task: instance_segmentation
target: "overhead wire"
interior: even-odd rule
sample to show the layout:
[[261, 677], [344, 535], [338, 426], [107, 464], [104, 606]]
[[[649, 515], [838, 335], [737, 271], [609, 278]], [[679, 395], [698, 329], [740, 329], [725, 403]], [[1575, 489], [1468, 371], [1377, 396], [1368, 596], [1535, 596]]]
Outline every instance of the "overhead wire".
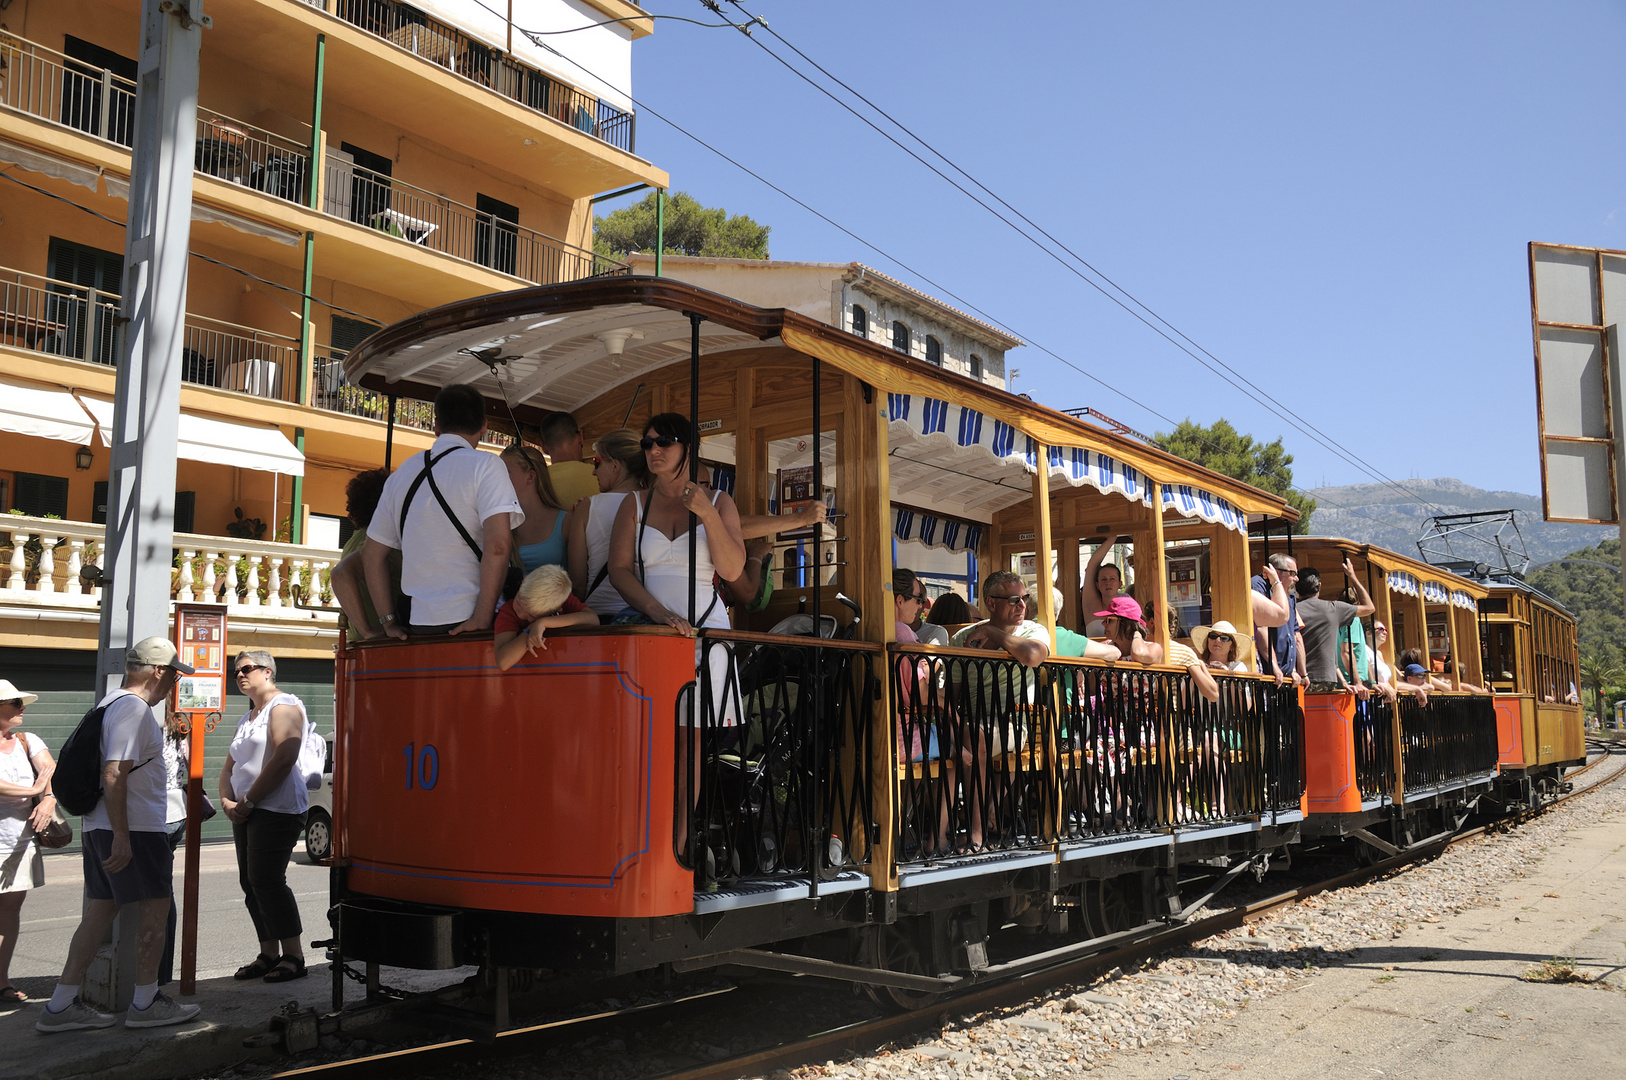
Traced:
[[[750, 23], [735, 26], [769, 56], [995, 217], [1101, 294], [1218, 377], [1350, 465], [1426, 507], [1444, 510], [1348, 451], [1315, 426], [1279, 406], [1268, 392], [1198, 343], [1120, 285], [863, 94], [823, 67], [744, 6], [743, 0], [727, 0], [752, 19]], [[1070, 264], [1057, 253], [867, 117], [773, 51], [747, 29], [757, 24], [814, 68], [857, 98], [909, 137], [1111, 287], [1111, 291]], [[698, 0], [709, 9], [721, 13], [715, 0]]]
[[[754, 170], [624, 89], [615, 86], [573, 58], [553, 49], [543, 41], [535, 43], [626, 98], [632, 104], [838, 231], [919, 279], [981, 317], [989, 323], [1044, 353], [1132, 405], [1168, 424], [1171, 429], [1178, 428], [1178, 422], [1032, 338], [1020, 332], [886, 250], [855, 232]], [[1353, 508], [1326, 502], [1326, 505], [1365, 517], [1379, 524], [1401, 527], [1398, 522], [1382, 522]], [[1313, 498], [1307, 490], [1289, 484], [1290, 489], [1306, 497]], [[517, 31], [529, 37], [532, 31], [516, 26]]]
[[[292, 293], [296, 296], [377, 326], [383, 325], [378, 319], [321, 299], [300, 289], [267, 279], [245, 269], [208, 255], [189, 249], [188, 256], [216, 265], [277, 289]], [[75, 208], [84, 213], [123, 228], [129, 227], [127, 222], [102, 213], [64, 196], [18, 179], [8, 171], [0, 171], [0, 177], [8, 180], [32, 191]], [[284, 308], [289, 314], [297, 315], [301, 314], [292, 309]]]

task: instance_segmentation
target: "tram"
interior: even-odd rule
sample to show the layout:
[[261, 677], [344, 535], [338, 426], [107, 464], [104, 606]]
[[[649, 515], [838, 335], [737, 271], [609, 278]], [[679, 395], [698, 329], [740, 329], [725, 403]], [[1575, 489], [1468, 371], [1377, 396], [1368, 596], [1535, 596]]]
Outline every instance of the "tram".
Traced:
[[[518, 432], [554, 408], [572, 411], [589, 439], [669, 410], [688, 412], [699, 441], [690, 463], [752, 514], [774, 507], [784, 470], [803, 470], [833, 509], [829, 524], [780, 546], [801, 551], [765, 609], [689, 639], [661, 626], [609, 626], [550, 633], [547, 653], [499, 672], [487, 634], [341, 645], [337, 661], [331, 920], [337, 1008], [344, 960], [433, 970], [477, 963], [496, 973], [501, 1021], [505, 969], [609, 973], [738, 965], [849, 980], [898, 1008], [1189, 913], [1237, 874], [1262, 871], [1322, 809], [1300, 692], [1258, 675], [1219, 673], [1217, 702], [1203, 697], [1186, 669], [1056, 657], [1030, 669], [1003, 653], [897, 642], [891, 592], [892, 540], [904, 514], [925, 506], [986, 573], [1011, 568], [1037, 583], [1078, 581], [1081, 562], [1096, 544], [1124, 542], [1137, 598], [1154, 613], [1147, 636], [1167, 646], [1203, 617], [1251, 632], [1249, 533], [1288, 528], [1296, 514], [1283, 500], [1145, 445], [783, 309], [764, 309], [667, 279], [624, 276], [522, 290], [449, 304], [380, 330], [345, 359], [348, 380], [383, 395], [427, 400], [453, 381], [480, 388], [493, 425]], [[1035, 618], [1049, 630], [1084, 622], [1076, 589], [1034, 588]], [[1443, 694], [1422, 708], [1412, 728], [1431, 736], [1456, 706]], [[829, 637], [770, 632], [797, 612], [836, 629]], [[1404, 631], [1422, 641], [1437, 611], [1420, 606]], [[1409, 790], [1387, 773], [1372, 790], [1403, 801]], [[1474, 627], [1473, 611], [1446, 602], [1451, 628]], [[1369, 572], [1391, 575], [1399, 565], [1372, 553]], [[1488, 589], [1458, 581], [1456, 591], [1478, 600]]]

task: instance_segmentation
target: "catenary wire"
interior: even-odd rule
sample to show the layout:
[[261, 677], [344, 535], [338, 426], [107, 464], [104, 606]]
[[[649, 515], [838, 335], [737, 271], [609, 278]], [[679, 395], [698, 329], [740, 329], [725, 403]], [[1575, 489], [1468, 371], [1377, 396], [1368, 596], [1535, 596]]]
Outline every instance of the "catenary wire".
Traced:
[[[1023, 334], [895, 256], [836, 221], [631, 94], [606, 82], [598, 75], [572, 58], [554, 50], [544, 42], [536, 41], [537, 45], [554, 53], [586, 74], [621, 94], [636, 106], [822, 221], [893, 263], [980, 316], [991, 324], [1022, 340], [1131, 404], [1169, 425], [1171, 429], [1179, 427], [1176, 421], [1030, 337]], [[1404, 529], [1408, 526], [1396, 521], [1381, 521], [1351, 507], [1343, 507], [1326, 500], [1326, 505], [1352, 513], [1377, 523]], [[1307, 497], [1312, 497], [1308, 491], [1295, 485], [1288, 485], [1291, 490]], [[516, 26], [516, 30], [529, 36], [530, 31]], [[1204, 440], [1211, 448], [1218, 449], [1210, 441]]]
[[[1345, 449], [1314, 425], [1277, 405], [1269, 393], [1195, 341], [1013, 206], [878, 105], [824, 68], [747, 9], [741, 0], [728, 1], [751, 18], [751, 23], [736, 26], [766, 54], [903, 151], [1117, 305], [1234, 388], [1352, 466], [1425, 506], [1442, 513], [1443, 509]], [[752, 24], [760, 24], [767, 32], [828, 78], [859, 99], [925, 149], [999, 203], [1111, 287], [1121, 298], [1068, 263], [1065, 259], [874, 122], [801, 71], [747, 31]], [[714, 0], [698, 0], [703, 6], [722, 14]]]

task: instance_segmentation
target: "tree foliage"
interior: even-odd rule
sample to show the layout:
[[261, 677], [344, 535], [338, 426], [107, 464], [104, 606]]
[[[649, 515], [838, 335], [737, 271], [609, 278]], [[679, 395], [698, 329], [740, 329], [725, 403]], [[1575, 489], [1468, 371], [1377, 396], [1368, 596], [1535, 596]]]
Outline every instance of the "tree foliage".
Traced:
[[[666, 197], [663, 218], [664, 254], [732, 258], [767, 259], [770, 226], [760, 225], [746, 215], [729, 215], [725, 209], [705, 207], [685, 192], [672, 192]], [[657, 237], [656, 194], [652, 193], [639, 202], [595, 219], [594, 249], [597, 254], [619, 259], [633, 252], [654, 253]]]
[[1626, 664], [1622, 663], [1619, 647], [1626, 629], [1623, 605], [1620, 541], [1610, 540], [1574, 552], [1564, 561], [1552, 563], [1529, 574], [1527, 581], [1559, 601], [1577, 617], [1581, 657], [1581, 680], [1595, 695], [1594, 703], [1603, 715], [1608, 713], [1605, 703], [1626, 696]]
[[1300, 518], [1292, 531], [1306, 535], [1317, 502], [1293, 488], [1292, 455], [1286, 452], [1281, 437], [1269, 443], [1256, 442], [1251, 436], [1240, 433], [1223, 417], [1205, 428], [1187, 418], [1172, 432], [1155, 434], [1151, 441], [1163, 450], [1214, 471], [1280, 496], [1299, 511]]

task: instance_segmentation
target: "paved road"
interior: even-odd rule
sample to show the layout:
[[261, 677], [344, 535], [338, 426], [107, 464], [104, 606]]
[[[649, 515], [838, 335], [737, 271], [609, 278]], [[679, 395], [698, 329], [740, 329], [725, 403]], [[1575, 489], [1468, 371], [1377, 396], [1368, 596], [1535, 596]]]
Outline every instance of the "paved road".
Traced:
[[[1505, 903], [1478, 907], [1407, 929], [1400, 937], [1329, 968], [1285, 995], [1265, 999], [1184, 1047], [1163, 1046], [1145, 1052], [1118, 1054], [1101, 1071], [1114, 1080], [1226, 1080], [1238, 1076], [1290, 1080], [1368, 1080], [1399, 1076], [1413, 1080], [1460, 1080], [1465, 1077], [1571, 1080], [1626, 1076], [1626, 1046], [1618, 1036], [1626, 1022], [1626, 922], [1618, 911], [1626, 889], [1626, 834], [1619, 813], [1571, 829], [1532, 875], [1507, 883]], [[1571, 958], [1594, 984], [1526, 982], [1521, 976], [1553, 957]]]
[[[78, 923], [82, 897], [81, 857], [76, 853], [46, 856], [46, 886], [31, 891], [21, 911], [21, 931], [11, 969], [12, 980], [29, 993], [48, 992], [66, 956], [71, 936]], [[228, 843], [204, 844], [201, 853], [198, 979], [203, 980], [229, 975], [257, 954], [258, 949], [239, 886], [234, 848]], [[328, 937], [325, 915], [328, 893], [328, 870], [304, 862], [302, 841], [296, 848], [288, 876], [300, 906], [307, 941]], [[178, 898], [182, 891], [183, 854], [177, 851], [175, 885]], [[180, 951], [177, 943], [175, 976], [179, 979]]]

